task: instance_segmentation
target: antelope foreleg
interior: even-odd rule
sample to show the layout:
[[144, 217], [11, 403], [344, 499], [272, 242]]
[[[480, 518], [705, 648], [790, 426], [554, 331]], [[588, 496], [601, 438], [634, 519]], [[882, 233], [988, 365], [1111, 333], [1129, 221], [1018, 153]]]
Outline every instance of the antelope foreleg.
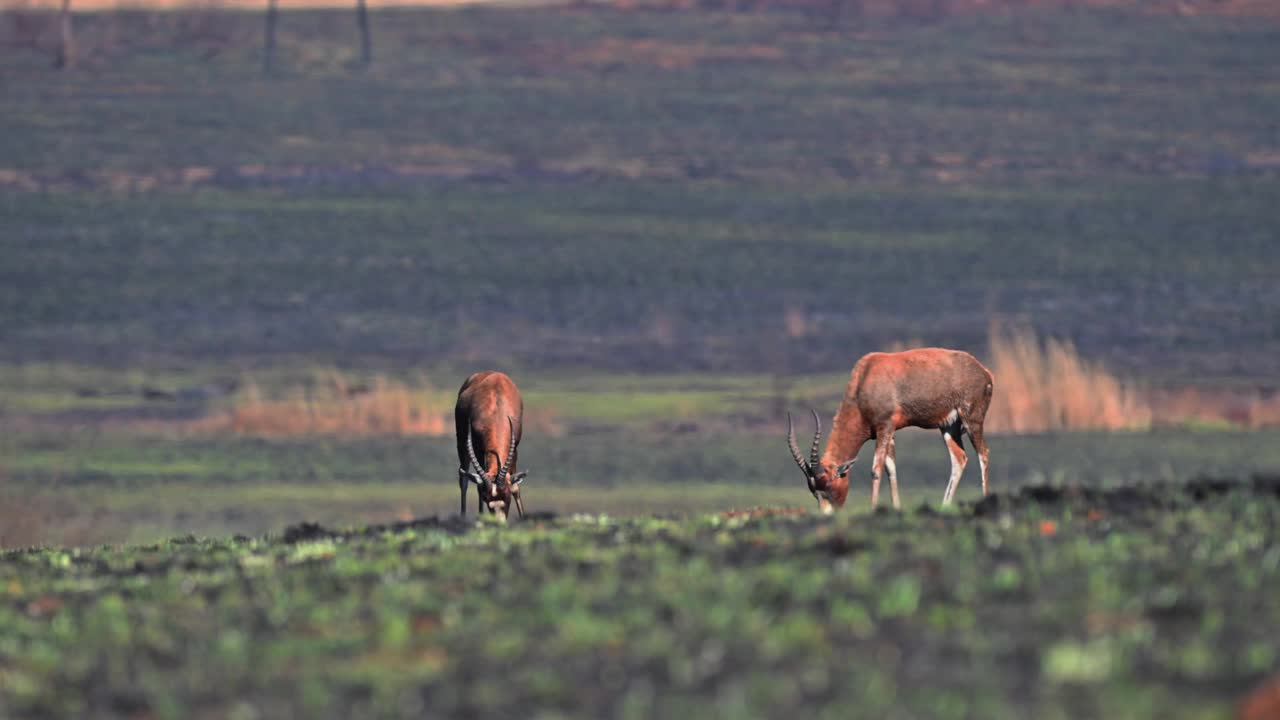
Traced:
[[872, 470], [872, 489], [871, 506], [874, 510], [878, 505], [878, 497], [882, 474], [888, 458], [888, 454], [893, 442], [892, 428], [882, 430], [877, 433]]
[[900, 502], [897, 478], [896, 465], [896, 446], [891, 438], [889, 444], [885, 463], [888, 473], [890, 482], [892, 502], [894, 509], [900, 509]]

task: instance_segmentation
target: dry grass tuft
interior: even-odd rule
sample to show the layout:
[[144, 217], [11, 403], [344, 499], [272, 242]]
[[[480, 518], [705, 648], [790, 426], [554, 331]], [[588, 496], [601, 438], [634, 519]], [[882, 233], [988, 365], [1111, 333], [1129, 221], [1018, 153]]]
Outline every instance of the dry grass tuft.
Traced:
[[271, 437], [311, 435], [443, 435], [452, 431], [449, 419], [453, 406], [446, 397], [424, 382], [415, 387], [379, 375], [366, 383], [353, 381], [341, 372], [330, 371], [321, 374], [305, 389], [295, 390], [280, 398], [266, 398], [256, 383], [249, 381], [230, 411], [216, 420], [206, 429], [227, 430], [242, 434]]
[[1025, 328], [1009, 331], [993, 325], [989, 337], [991, 369], [996, 378], [993, 402], [988, 414], [986, 427], [994, 432], [1025, 433], [1059, 430], [1083, 430], [1088, 429], [1129, 430], [1149, 427], [1152, 419], [1151, 406], [1138, 388], [1116, 377], [1100, 365], [1082, 358], [1071, 342], [1052, 338], [1042, 341], [1033, 330]]
[[[1024, 327], [1011, 330], [993, 325], [989, 332], [989, 366], [995, 377], [995, 391], [985, 427], [990, 431], [1016, 434], [1066, 430], [1143, 430], [1155, 425], [1257, 428], [1280, 427], [1280, 393], [1272, 389], [1222, 389], [1189, 387], [1161, 390], [1143, 389], [1114, 375], [1100, 364], [1082, 358], [1071, 341], [1039, 338], [1035, 332]], [[892, 352], [927, 346], [922, 340], [891, 343], [886, 350]]]
[[[335, 369], [316, 374], [304, 388], [297, 388], [268, 396], [252, 378], [244, 381], [230, 408], [183, 425], [184, 430], [194, 432], [227, 432], [260, 437], [295, 437], [321, 435], [352, 435], [453, 436], [453, 393], [440, 391], [422, 378], [411, 384], [379, 375], [367, 380], [354, 379]], [[552, 411], [525, 411], [524, 427], [545, 435], [560, 436], [566, 430]]]
[[1239, 390], [1186, 387], [1157, 393], [1153, 396], [1152, 407], [1159, 424], [1172, 425], [1234, 426], [1254, 429], [1280, 426], [1280, 394], [1258, 390]]
[[1250, 428], [1275, 427], [1280, 426], [1280, 395], [1273, 395], [1268, 398], [1256, 396], [1249, 401], [1246, 424]]

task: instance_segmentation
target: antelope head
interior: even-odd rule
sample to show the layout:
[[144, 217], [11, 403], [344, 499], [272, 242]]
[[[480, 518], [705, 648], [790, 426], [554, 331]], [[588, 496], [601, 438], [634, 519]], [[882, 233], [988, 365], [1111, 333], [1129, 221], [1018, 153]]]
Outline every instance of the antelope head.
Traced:
[[849, 471], [854, 463], [853, 459], [838, 465], [820, 461], [819, 452], [821, 441], [821, 424], [816, 411], [811, 410], [815, 425], [815, 429], [808, 460], [802, 456], [796, 442], [790, 413], [788, 413], [788, 429], [787, 440], [792, 457], [805, 475], [808, 488], [818, 502], [820, 510], [825, 514], [831, 514], [843, 505], [847, 497], [849, 481], [848, 476]]
[[490, 476], [477, 458], [472, 442], [472, 433], [468, 426], [467, 445], [469, 457], [469, 468], [465, 470], [459, 469], [460, 473], [471, 480], [477, 487], [482, 503], [490, 512], [495, 514], [505, 521], [512, 507], [516, 507], [520, 515], [524, 515], [519, 493], [521, 484], [528, 472], [518, 472], [513, 476], [509, 473], [515, 454], [517, 443], [513, 419], [508, 415], [510, 441], [506, 457], [495, 475]]

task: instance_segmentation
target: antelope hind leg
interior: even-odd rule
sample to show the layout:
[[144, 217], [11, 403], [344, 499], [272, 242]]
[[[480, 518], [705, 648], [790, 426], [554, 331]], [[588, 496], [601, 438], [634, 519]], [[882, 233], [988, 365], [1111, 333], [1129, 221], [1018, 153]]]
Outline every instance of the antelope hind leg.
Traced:
[[896, 445], [892, 439], [890, 440], [885, 462], [889, 477], [890, 482], [892, 502], [894, 509], [900, 509], [900, 502], [897, 478], [896, 465]]
[[977, 454], [982, 476], [982, 492], [984, 497], [988, 494], [989, 449], [985, 441], [981, 425], [975, 425], [969, 428], [970, 439]]
[[961, 476], [967, 463], [967, 457], [962, 444], [962, 438], [957, 428], [943, 428], [942, 434], [951, 458], [951, 475], [943, 499], [943, 506], [951, 504]]

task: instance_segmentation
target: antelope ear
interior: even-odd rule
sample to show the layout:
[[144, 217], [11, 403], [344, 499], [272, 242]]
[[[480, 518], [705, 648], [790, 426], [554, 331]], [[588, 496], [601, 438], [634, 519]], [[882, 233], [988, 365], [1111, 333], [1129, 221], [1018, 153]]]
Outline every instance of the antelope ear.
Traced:
[[484, 487], [487, 483], [487, 479], [480, 475], [474, 472], [466, 472], [465, 474], [471, 479], [473, 483], [480, 487]]
[[847, 475], [848, 473], [855, 463], [857, 458], [855, 457], [841, 464], [837, 468], [837, 474], [841, 476]]
[[527, 471], [521, 471], [513, 478], [512, 483], [512, 487], [518, 487], [523, 480], [524, 480], [528, 473]]

